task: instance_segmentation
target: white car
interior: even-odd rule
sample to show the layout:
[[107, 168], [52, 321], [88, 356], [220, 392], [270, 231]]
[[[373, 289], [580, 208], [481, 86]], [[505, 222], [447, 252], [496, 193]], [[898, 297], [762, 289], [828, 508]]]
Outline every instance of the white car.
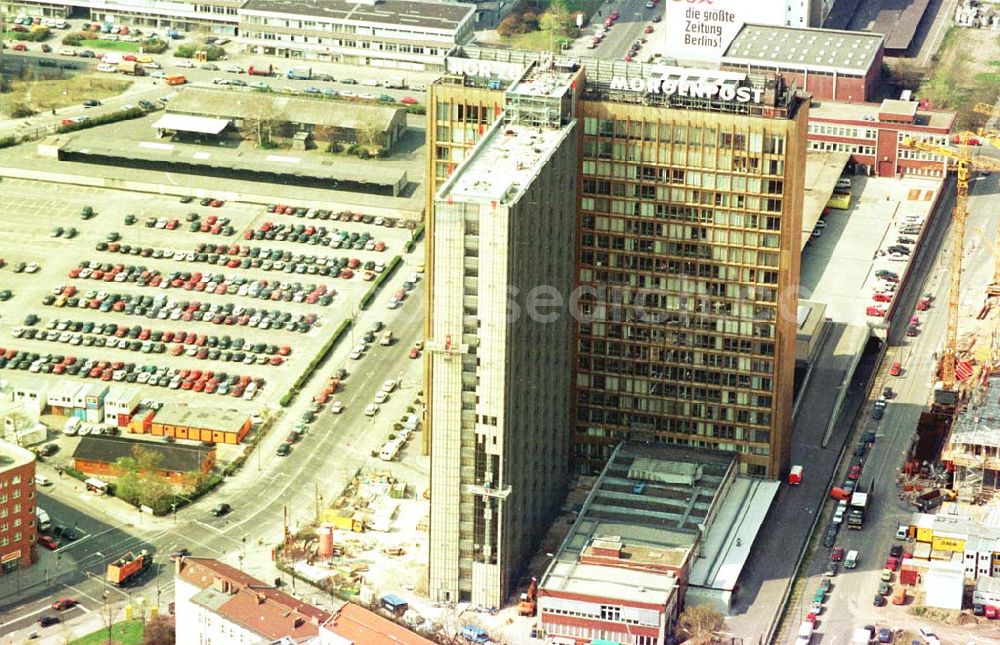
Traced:
[[408, 277], [406, 281], [412, 283], [410, 284], [415, 284], [419, 281], [420, 277], [417, 273], [411, 273]]
[[39, 265], [34, 262], [30, 262], [25, 268], [25, 272], [30, 274], [35, 273], [40, 269]]
[[156, 70], [152, 72], [151, 72], [150, 76], [153, 78], [161, 79], [166, 77], [166, 73], [161, 70]]
[[385, 381], [382, 387], [382, 392], [390, 393], [394, 391], [397, 386], [397, 382], [392, 379], [388, 379], [390, 380]]
[[182, 59], [176, 63], [176, 67], [189, 68], [194, 68], [195, 64], [190, 60]]
[[344, 405], [342, 401], [338, 400], [331, 403], [331, 412], [334, 414], [339, 414], [344, 410]]
[[53, 483], [48, 478], [40, 474], [36, 474], [34, 478], [36, 485], [45, 486], [49, 486]]
[[113, 73], [117, 71], [117, 66], [110, 64], [106, 63], [102, 63], [97, 66], [97, 71], [102, 72], [109, 73]]
[[389, 399], [389, 394], [384, 391], [380, 391], [376, 393], [374, 400], [376, 404], [380, 404], [384, 403]]
[[349, 358], [352, 360], [359, 360], [364, 356], [363, 352], [361, 352], [355, 349], [350, 353]]
[[364, 411], [364, 414], [371, 417], [376, 415], [379, 410], [379, 405], [374, 403], [367, 405]]

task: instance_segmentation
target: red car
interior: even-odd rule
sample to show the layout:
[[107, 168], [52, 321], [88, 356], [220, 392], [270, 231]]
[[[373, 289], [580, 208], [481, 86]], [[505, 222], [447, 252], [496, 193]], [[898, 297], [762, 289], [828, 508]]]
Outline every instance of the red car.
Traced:
[[856, 480], [860, 478], [861, 470], [860, 466], [854, 465], [850, 469], [848, 476], [849, 479]]
[[409, 358], [411, 359], [415, 359], [419, 358], [420, 354], [420, 351], [416, 348], [411, 348], [409, 351]]
[[[78, 604], [77, 600], [70, 598], [62, 598], [52, 603], [51, 608], [58, 611], [63, 610], [69, 609], [74, 607]], [[38, 540], [41, 542], [41, 539]]]
[[416, 99], [412, 97], [406, 96], [408, 97], [404, 97], [399, 101], [403, 104], [410, 105], [415, 105], [419, 103], [420, 102]]
[[56, 540], [51, 537], [47, 535], [40, 535], [38, 538], [38, 543], [43, 546], [51, 550], [55, 550], [59, 548], [59, 544]]
[[218, 208], [224, 205], [224, 201], [220, 200], [213, 200], [210, 204], [211, 207]]
[[892, 363], [889, 372], [889, 374], [893, 376], [900, 376], [902, 370], [900, 361], [896, 361]]
[[831, 553], [830, 559], [834, 562], [839, 562], [843, 560], [845, 553], [845, 549], [842, 547], [834, 547]]
[[881, 302], [886, 303], [891, 302], [892, 298], [891, 294], [883, 292], [875, 292], [871, 298], [876, 302]]

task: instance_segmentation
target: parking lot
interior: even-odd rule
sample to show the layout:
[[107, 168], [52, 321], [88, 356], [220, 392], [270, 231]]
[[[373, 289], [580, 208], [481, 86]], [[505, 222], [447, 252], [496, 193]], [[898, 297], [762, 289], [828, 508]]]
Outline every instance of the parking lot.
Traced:
[[[143, 398], [219, 407], [221, 395], [228, 395], [224, 407], [251, 412], [275, 404], [341, 322], [356, 313], [358, 300], [370, 289], [371, 281], [402, 248], [411, 231], [355, 215], [339, 217], [334, 213], [290, 207], [287, 214], [252, 204], [181, 202], [176, 198], [17, 180], [4, 180], [0, 206], [7, 213], [0, 227], [0, 255], [7, 265], [0, 269], [0, 289], [12, 291], [0, 320], [5, 378], [14, 378], [12, 370], [22, 369], [47, 378], [95, 378], [143, 386]], [[248, 383], [256, 383], [256, 396], [245, 396]], [[95, 214], [86, 220], [81, 214], [88, 206]]]
[[852, 189], [852, 204], [848, 210], [829, 209], [818, 225], [819, 234], [814, 237], [804, 251], [801, 271], [802, 297], [823, 302], [827, 305], [826, 315], [834, 321], [859, 325], [878, 324], [889, 310], [899, 281], [903, 278], [921, 240], [924, 224], [941, 184], [941, 180], [913, 178], [891, 179], [854, 177]]

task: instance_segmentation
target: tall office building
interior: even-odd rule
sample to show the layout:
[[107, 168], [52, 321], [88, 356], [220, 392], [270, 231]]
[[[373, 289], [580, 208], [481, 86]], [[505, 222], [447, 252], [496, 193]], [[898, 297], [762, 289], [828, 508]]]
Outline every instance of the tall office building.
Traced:
[[571, 322], [560, 309], [543, 304], [572, 290], [577, 167], [574, 69], [533, 69], [507, 90], [505, 107], [492, 126], [485, 126], [480, 142], [437, 193], [434, 208], [432, 280], [434, 297], [429, 309], [428, 347], [430, 372], [429, 424], [433, 429], [431, 444], [430, 592], [433, 599], [456, 602], [466, 600], [482, 606], [500, 607], [562, 500], [568, 472], [571, 376]]
[[[627, 438], [737, 452], [740, 472], [777, 478], [789, 463], [801, 219], [809, 98], [775, 79], [745, 74], [596, 60], [564, 61], [526, 53], [468, 47], [447, 61], [448, 74], [433, 85], [430, 93], [428, 177], [441, 187], [428, 210], [430, 297], [427, 337], [438, 348], [444, 340], [437, 319], [450, 284], [441, 285], [443, 261], [453, 262], [462, 242], [441, 230], [448, 194], [488, 142], [479, 139], [498, 135], [490, 120], [504, 119], [523, 79], [564, 64], [581, 65], [568, 84], [580, 100], [571, 102], [576, 120], [575, 269], [573, 290], [565, 292], [563, 314], [573, 321], [571, 421], [564, 432], [571, 437], [573, 462], [579, 471], [598, 471], [616, 443]], [[474, 444], [466, 444], [466, 453], [441, 454], [454, 440], [445, 416], [459, 414], [456, 399], [445, 400], [439, 391], [450, 378], [438, 349], [428, 361], [428, 433], [432, 458], [431, 595], [444, 600], [446, 588], [477, 593], [475, 566], [462, 565], [463, 553], [480, 547], [474, 539], [454, 550], [448, 539], [438, 542], [443, 515], [451, 514], [473, 534], [479, 513], [467, 514], [442, 492], [462, 486], [441, 482], [443, 461], [473, 480], [478, 478]], [[448, 558], [458, 561], [458, 585], [434, 577]], [[492, 406], [511, 406], [509, 390], [491, 389]], [[546, 262], [555, 245], [536, 246], [537, 262]], [[567, 196], [548, 191], [548, 200], [561, 201]], [[502, 289], [506, 283], [494, 282], [479, 288]], [[499, 178], [505, 169], [494, 164], [491, 173]], [[507, 469], [504, 477], [527, 477]]]

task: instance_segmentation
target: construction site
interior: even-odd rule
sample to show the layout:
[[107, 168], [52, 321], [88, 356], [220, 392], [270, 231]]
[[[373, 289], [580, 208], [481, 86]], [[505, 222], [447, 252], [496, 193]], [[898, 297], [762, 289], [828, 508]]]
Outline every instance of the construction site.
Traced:
[[[1000, 250], [998, 246], [1000, 223], [992, 220], [967, 232], [970, 181], [988, 181], [992, 171], [1000, 170], [1000, 161], [979, 152], [985, 146], [1000, 147], [1000, 137], [994, 129], [980, 129], [977, 133], [966, 132], [956, 135], [956, 148], [943, 148], [911, 141], [912, 147], [941, 154], [950, 159], [956, 172], [956, 197], [952, 223], [947, 327], [944, 345], [937, 362], [933, 403], [920, 416], [908, 458], [900, 475], [901, 493], [916, 504], [929, 488], [941, 487], [960, 504], [985, 505], [995, 499], [1000, 491], [1000, 336]], [[979, 103], [974, 110], [990, 117], [993, 124], [1000, 116], [1000, 108]]]

